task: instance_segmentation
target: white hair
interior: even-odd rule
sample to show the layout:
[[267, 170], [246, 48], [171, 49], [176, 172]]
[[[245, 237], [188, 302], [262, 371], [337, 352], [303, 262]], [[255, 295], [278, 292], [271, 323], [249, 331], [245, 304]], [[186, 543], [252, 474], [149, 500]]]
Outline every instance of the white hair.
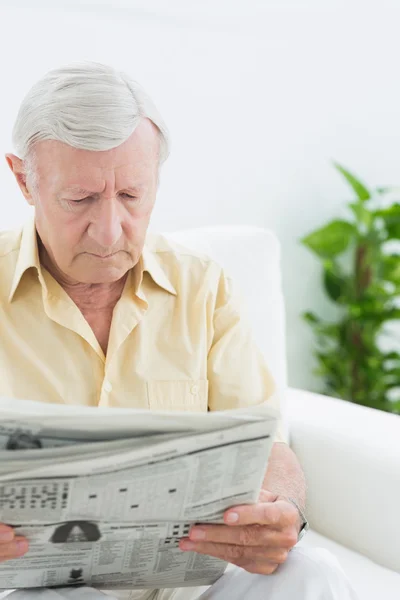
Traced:
[[143, 118], [148, 118], [158, 129], [160, 138], [159, 163], [163, 163], [169, 155], [169, 137], [167, 127], [152, 101], [140, 85], [124, 73], [109, 66], [93, 62], [80, 62], [64, 66], [50, 71], [32, 87], [23, 100], [19, 110], [13, 130], [13, 143], [17, 153], [25, 162], [28, 170], [34, 167], [34, 158], [30, 152], [36, 142], [44, 140], [57, 140], [78, 149], [101, 151], [112, 149], [126, 141]]

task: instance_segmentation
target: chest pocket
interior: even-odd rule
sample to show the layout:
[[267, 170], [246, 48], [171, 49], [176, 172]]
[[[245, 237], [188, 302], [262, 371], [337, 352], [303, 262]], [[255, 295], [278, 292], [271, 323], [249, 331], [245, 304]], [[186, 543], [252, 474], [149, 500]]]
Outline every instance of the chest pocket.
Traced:
[[188, 411], [206, 412], [208, 409], [208, 380], [153, 380], [147, 382], [147, 390], [150, 410], [165, 410]]

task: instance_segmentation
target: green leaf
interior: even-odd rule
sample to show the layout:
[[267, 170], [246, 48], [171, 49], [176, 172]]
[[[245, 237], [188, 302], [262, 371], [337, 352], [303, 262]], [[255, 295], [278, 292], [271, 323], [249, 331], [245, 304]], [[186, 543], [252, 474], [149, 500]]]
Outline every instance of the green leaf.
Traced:
[[375, 211], [374, 216], [382, 218], [384, 222], [389, 238], [394, 239], [400, 239], [400, 203], [396, 203], [391, 206], [385, 209]]
[[356, 236], [357, 231], [353, 224], [343, 220], [335, 220], [327, 225], [315, 231], [303, 238], [302, 243], [319, 256], [328, 258], [340, 254], [346, 250], [352, 240]]
[[373, 218], [373, 214], [362, 204], [358, 202], [349, 203], [349, 207], [355, 216], [358, 223], [364, 224], [368, 229], [372, 222]]
[[337, 361], [334, 356], [331, 355], [333, 354], [327, 354], [322, 352], [318, 352], [317, 351], [316, 356], [319, 361], [321, 366], [329, 373], [330, 372], [336, 373], [337, 372], [339, 367]]
[[310, 312], [305, 312], [303, 315], [304, 320], [310, 324], [316, 324], [320, 323], [320, 320], [314, 313]]
[[386, 218], [392, 218], [396, 220], [397, 222], [400, 212], [400, 203], [396, 202], [397, 203], [393, 203], [390, 207], [380, 209], [374, 212], [378, 216], [380, 216]]
[[346, 169], [338, 163], [334, 162], [334, 165], [338, 171], [342, 174], [348, 183], [354, 191], [361, 202], [371, 199], [371, 194], [369, 190], [365, 186], [365, 185], [361, 182], [352, 174]]
[[391, 352], [384, 353], [382, 354], [382, 358], [386, 360], [395, 360], [400, 359], [400, 353], [396, 351], [389, 351]]
[[381, 325], [387, 321], [394, 321], [400, 319], [400, 308], [383, 308], [379, 310], [373, 311], [366, 310], [362, 312], [362, 316], [363, 324], [369, 323], [373, 323], [376, 325]]
[[326, 339], [331, 338], [338, 343], [340, 342], [339, 337], [340, 335], [339, 326], [337, 323], [327, 322], [323, 322], [325, 323], [321, 323], [318, 329], [321, 335], [325, 337]]
[[[391, 412], [395, 414], [400, 414], [400, 401], [398, 400], [392, 400], [386, 399], [384, 410]], [[398, 385], [396, 386], [392, 386], [395, 387], [399, 387]]]
[[346, 286], [346, 281], [343, 277], [336, 273], [332, 270], [324, 270], [324, 283], [325, 289], [330, 299], [336, 302], [343, 298], [345, 294]]
[[382, 276], [386, 281], [390, 281], [396, 284], [400, 284], [400, 255], [394, 255], [390, 255], [384, 256], [382, 263]]

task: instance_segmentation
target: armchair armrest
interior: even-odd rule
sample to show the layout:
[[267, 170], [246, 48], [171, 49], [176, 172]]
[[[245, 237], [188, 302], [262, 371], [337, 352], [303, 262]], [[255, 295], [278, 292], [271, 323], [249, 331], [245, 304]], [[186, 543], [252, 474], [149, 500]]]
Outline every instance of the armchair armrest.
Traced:
[[389, 568], [400, 572], [400, 417], [340, 400], [300, 390], [289, 389], [287, 393], [288, 411], [291, 445], [304, 469], [308, 486], [308, 514], [311, 526], [318, 532], [369, 557], [376, 562]]

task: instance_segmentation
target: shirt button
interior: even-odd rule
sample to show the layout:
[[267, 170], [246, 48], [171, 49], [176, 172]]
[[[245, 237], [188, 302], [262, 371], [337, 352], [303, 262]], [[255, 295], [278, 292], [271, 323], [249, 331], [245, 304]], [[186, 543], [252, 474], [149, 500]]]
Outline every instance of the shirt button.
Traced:
[[109, 381], [105, 381], [103, 387], [105, 392], [108, 393], [112, 391], [112, 386], [110, 382]]
[[199, 387], [197, 385], [193, 385], [190, 390], [190, 391], [192, 395], [196, 395], [199, 391]]

